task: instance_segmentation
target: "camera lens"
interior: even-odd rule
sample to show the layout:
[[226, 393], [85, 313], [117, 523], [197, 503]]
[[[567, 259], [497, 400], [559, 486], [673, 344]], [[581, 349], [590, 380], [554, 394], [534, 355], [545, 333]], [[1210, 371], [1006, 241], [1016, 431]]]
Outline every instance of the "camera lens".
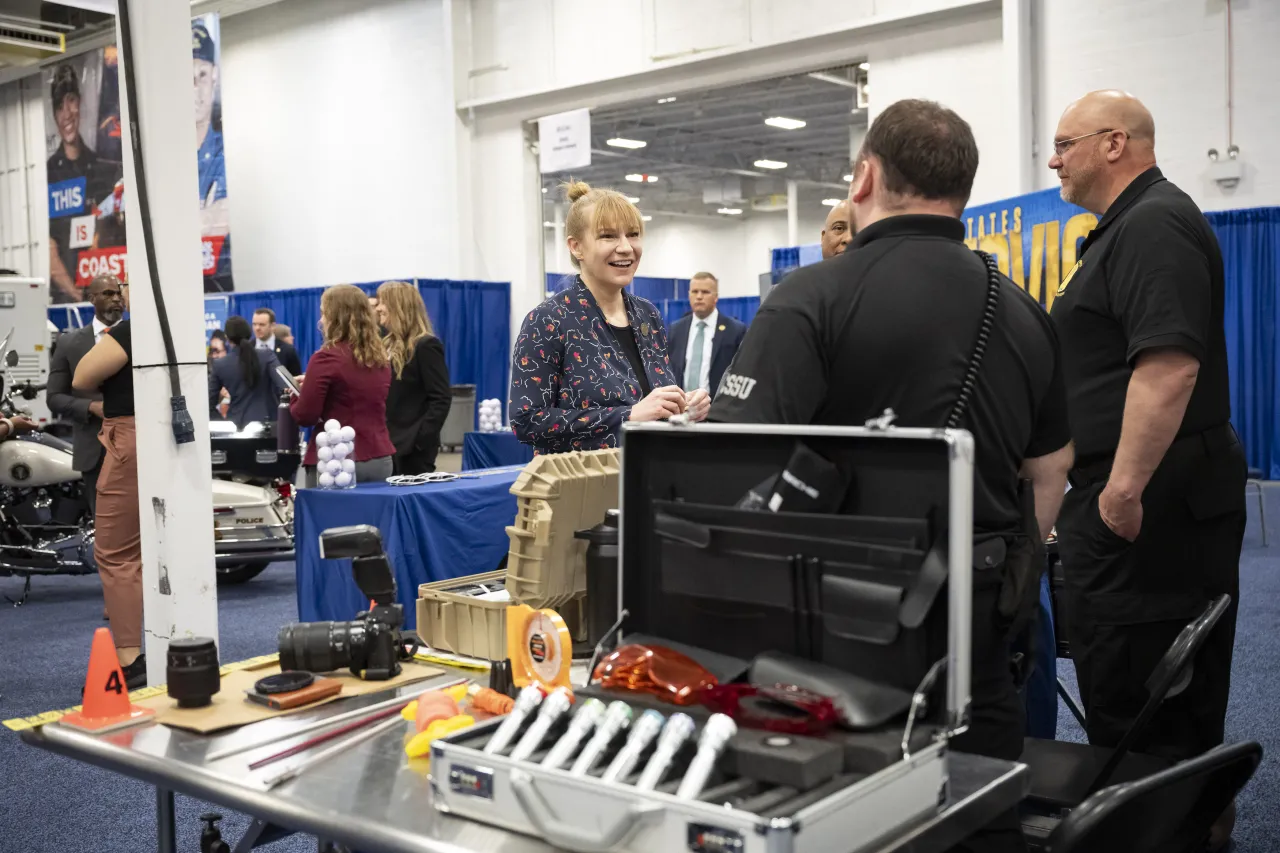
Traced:
[[213, 695], [220, 691], [220, 678], [218, 654], [215, 642], [209, 638], [192, 637], [175, 639], [168, 644], [166, 670], [168, 695], [182, 708], [195, 708], [209, 706]]
[[364, 657], [364, 625], [360, 622], [319, 622], [315, 623], [297, 623], [282, 627], [278, 637], [281, 670], [300, 670], [310, 672], [329, 672], [351, 666], [353, 659]]

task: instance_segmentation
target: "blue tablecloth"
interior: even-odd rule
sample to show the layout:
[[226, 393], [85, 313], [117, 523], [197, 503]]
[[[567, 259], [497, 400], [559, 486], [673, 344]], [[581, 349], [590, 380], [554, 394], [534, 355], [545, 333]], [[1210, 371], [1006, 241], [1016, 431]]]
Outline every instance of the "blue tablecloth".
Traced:
[[369, 603], [354, 582], [349, 561], [319, 559], [319, 534], [327, 528], [367, 523], [379, 529], [396, 578], [397, 598], [405, 607], [406, 627], [416, 628], [416, 598], [419, 584], [495, 570], [510, 547], [504, 528], [514, 522], [517, 500], [509, 491], [522, 467], [513, 467], [480, 472], [477, 478], [407, 487], [368, 482], [348, 490], [300, 489], [295, 505], [296, 573], [299, 617], [303, 621], [350, 620]]
[[520, 443], [510, 430], [494, 433], [468, 432], [464, 434], [462, 458], [462, 470], [467, 471], [513, 465], [523, 465], [532, 460], [534, 454], [532, 446]]

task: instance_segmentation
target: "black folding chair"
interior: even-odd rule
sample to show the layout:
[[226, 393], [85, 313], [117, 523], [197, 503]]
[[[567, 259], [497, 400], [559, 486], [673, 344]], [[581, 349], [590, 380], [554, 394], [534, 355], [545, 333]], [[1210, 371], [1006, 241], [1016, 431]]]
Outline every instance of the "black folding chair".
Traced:
[[[1195, 658], [1208, 636], [1231, 603], [1231, 597], [1225, 594], [1213, 600], [1205, 611], [1179, 633], [1146, 682], [1148, 698], [1135, 721], [1115, 748], [1031, 738], [1025, 738], [1022, 761], [1028, 765], [1031, 777], [1030, 792], [1024, 806], [1024, 813], [1055, 816], [1063, 810], [1075, 808], [1104, 785], [1140, 779], [1167, 768], [1170, 763], [1167, 759], [1130, 752], [1134, 742], [1140, 739], [1163, 702], [1185, 690], [1192, 678]], [[1042, 835], [1049, 824], [1039, 820], [1033, 822]], [[1030, 837], [1032, 823], [1023, 820]]]
[[1261, 761], [1262, 749], [1256, 741], [1221, 746], [1135, 782], [1118, 784], [1093, 794], [1065, 818], [1050, 835], [1043, 849], [1052, 853], [1201, 853], [1214, 823], [1250, 779]]

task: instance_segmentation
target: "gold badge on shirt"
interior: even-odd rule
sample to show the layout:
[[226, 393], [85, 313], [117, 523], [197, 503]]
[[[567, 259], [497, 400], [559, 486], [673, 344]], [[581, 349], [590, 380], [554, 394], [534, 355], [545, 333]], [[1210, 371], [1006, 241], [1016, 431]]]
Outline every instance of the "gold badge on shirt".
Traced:
[[718, 332], [719, 331], [724, 331], [726, 327], [722, 324], [717, 327]]
[[1078, 270], [1081, 268], [1083, 261], [1078, 259], [1074, 266], [1069, 271], [1059, 286], [1056, 292], [1056, 296], [1061, 296], [1065, 291], [1069, 283]]
[[647, 322], [641, 324], [640, 330], [643, 336], [647, 336], [649, 333], [649, 326]]

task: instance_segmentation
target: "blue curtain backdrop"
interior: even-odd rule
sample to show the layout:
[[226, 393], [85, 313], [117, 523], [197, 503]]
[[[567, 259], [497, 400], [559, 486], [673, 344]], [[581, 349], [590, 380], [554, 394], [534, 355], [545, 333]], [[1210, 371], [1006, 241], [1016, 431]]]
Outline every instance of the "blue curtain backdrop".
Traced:
[[1225, 264], [1225, 328], [1229, 367], [1233, 421], [1246, 451], [1250, 467], [1259, 468], [1268, 479], [1280, 479], [1280, 397], [1275, 393], [1280, 370], [1280, 350], [1277, 346], [1276, 328], [1280, 318], [1280, 299], [1276, 298], [1280, 283], [1280, 207], [1210, 213], [1206, 215], [1218, 238]]
[[[399, 280], [414, 282], [421, 293], [436, 334], [442, 341], [452, 384], [474, 384], [478, 399], [506, 399], [510, 356], [510, 286], [506, 283], [418, 279], [407, 277]], [[241, 293], [231, 296], [229, 314], [250, 318], [256, 308], [267, 307], [274, 311], [278, 322], [286, 323], [292, 328], [297, 349], [304, 364], [323, 342], [318, 327], [322, 287]], [[357, 283], [365, 292], [373, 294], [382, 282]]]
[[[688, 295], [689, 279], [645, 277], [637, 276], [633, 280], [631, 292], [658, 305], [665, 300], [676, 299], [686, 299]], [[546, 287], [548, 294], [557, 293], [571, 286], [575, 278], [574, 274], [554, 273], [546, 273]]]
[[[760, 297], [730, 297], [719, 299], [716, 305], [719, 311], [748, 325], [750, 324], [760, 306]], [[672, 299], [656, 303], [664, 319], [664, 323], [669, 335], [672, 324], [691, 311], [688, 299]]]

